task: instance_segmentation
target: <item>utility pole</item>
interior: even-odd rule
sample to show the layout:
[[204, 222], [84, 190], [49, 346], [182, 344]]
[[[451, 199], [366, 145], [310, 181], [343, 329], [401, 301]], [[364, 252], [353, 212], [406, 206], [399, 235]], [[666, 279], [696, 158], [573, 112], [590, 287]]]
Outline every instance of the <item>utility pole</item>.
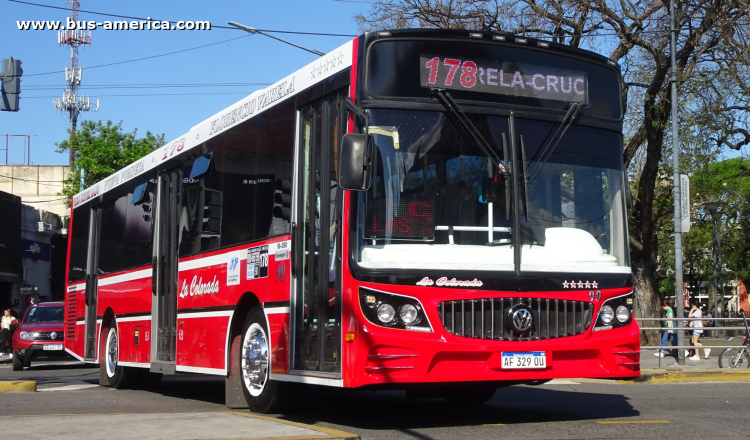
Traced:
[[[679, 322], [684, 322], [679, 318], [684, 318], [682, 247], [681, 217], [682, 213], [681, 204], [681, 182], [679, 170], [678, 116], [677, 111], [677, 88], [676, 65], [676, 32], [674, 10], [674, 0], [670, 0], [669, 6], [670, 20], [671, 82], [671, 108], [672, 130], [673, 168], [674, 216], [675, 265], [675, 315]], [[684, 350], [678, 348], [678, 365], [685, 365], [685, 357]], [[677, 331], [678, 346], [685, 345], [684, 331]]]
[[[69, 0], [65, 3], [71, 5], [71, 17], [73, 25], [69, 22], [65, 30], [58, 31], [58, 43], [61, 45], [69, 45], [71, 52], [71, 64], [70, 71], [65, 67], [65, 77], [68, 85], [68, 89], [64, 91], [62, 99], [54, 99], [54, 105], [57, 111], [67, 112], [70, 122], [70, 137], [74, 136], [77, 130], [77, 124], [78, 116], [81, 111], [87, 111], [91, 110], [90, 98], [83, 96], [78, 96], [78, 88], [81, 82], [82, 76], [82, 70], [78, 66], [78, 46], [91, 44], [91, 33], [89, 30], [87, 36], [85, 31], [77, 28], [80, 5], [79, 0]], [[69, 151], [69, 165], [73, 163], [75, 159], [75, 155], [71, 148]], [[98, 111], [99, 103], [97, 100], [93, 111]]]

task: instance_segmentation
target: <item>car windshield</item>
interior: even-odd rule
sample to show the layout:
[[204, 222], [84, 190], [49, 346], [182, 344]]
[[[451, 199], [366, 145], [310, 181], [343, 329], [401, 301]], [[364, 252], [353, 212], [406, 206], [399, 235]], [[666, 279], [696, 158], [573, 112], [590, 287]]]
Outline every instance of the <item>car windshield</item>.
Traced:
[[64, 307], [60, 306], [61, 307], [32, 307], [28, 312], [24, 320], [25, 323], [59, 322], [63, 322], [64, 312]]
[[[375, 140], [377, 155], [370, 189], [359, 196], [357, 214], [358, 263], [364, 268], [508, 270], [514, 270], [513, 236], [514, 232], [511, 176], [518, 176], [520, 201], [521, 269], [529, 271], [618, 272], [629, 271], [625, 224], [621, 136], [615, 131], [572, 125], [562, 138], [554, 139], [559, 123], [517, 118], [513, 121], [515, 138], [511, 141], [511, 122], [507, 116], [466, 113], [501, 162], [494, 163], [447, 112], [374, 109], [370, 111], [369, 132]], [[519, 166], [512, 167], [512, 148], [516, 149]]]

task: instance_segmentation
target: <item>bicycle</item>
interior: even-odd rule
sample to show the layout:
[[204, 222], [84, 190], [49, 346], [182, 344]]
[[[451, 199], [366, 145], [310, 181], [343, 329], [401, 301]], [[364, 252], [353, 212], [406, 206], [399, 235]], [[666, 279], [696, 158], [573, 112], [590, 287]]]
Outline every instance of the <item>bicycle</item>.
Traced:
[[746, 335], [742, 336], [736, 336], [725, 339], [728, 341], [739, 339], [744, 341], [742, 345], [725, 349], [719, 357], [719, 367], [722, 368], [736, 369], [741, 368], [750, 368], [750, 328], [748, 325], [747, 319], [743, 313], [743, 318], [746, 329]]

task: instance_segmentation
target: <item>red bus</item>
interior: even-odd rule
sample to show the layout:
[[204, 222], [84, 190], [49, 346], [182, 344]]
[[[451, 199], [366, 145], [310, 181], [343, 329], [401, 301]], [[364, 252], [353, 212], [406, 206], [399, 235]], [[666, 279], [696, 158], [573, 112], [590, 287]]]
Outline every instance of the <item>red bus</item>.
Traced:
[[623, 164], [621, 76], [616, 64], [594, 53], [518, 36], [463, 31], [395, 30], [364, 34], [283, 79], [208, 118], [177, 139], [73, 197], [66, 302], [66, 351], [83, 361], [100, 365], [100, 383], [116, 388], [157, 383], [162, 374], [197, 373], [226, 376], [227, 405], [266, 413], [282, 403], [291, 382], [349, 388], [401, 388], [463, 402], [485, 402], [501, 386], [520, 383], [537, 384], [559, 377], [622, 378], [640, 374], [639, 328], [632, 318], [633, 281], [629, 262], [626, 211], [628, 189]]

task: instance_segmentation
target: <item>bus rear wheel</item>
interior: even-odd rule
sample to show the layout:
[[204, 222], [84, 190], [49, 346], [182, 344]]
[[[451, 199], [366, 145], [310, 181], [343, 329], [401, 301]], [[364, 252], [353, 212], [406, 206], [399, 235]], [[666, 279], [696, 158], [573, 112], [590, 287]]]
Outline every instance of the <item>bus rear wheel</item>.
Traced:
[[104, 370], [104, 375], [107, 379], [108, 385], [116, 389], [126, 389], [131, 387], [137, 372], [131, 369], [118, 365], [119, 358], [118, 343], [118, 335], [116, 322], [112, 321], [106, 330], [106, 335], [100, 368]]
[[282, 391], [283, 385], [276, 381], [270, 380], [270, 359], [269, 334], [265, 320], [265, 316], [261, 309], [256, 307], [248, 313], [243, 326], [240, 363], [240, 372], [243, 392], [250, 411], [261, 413], [269, 413], [278, 411], [282, 403]]

